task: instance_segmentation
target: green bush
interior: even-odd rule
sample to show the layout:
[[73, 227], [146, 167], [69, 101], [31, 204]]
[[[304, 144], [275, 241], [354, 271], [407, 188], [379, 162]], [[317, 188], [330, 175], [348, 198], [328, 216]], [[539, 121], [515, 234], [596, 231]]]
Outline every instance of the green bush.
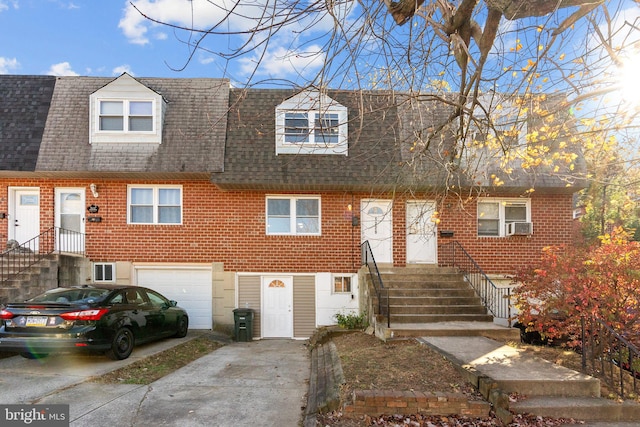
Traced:
[[366, 313], [357, 314], [351, 313], [343, 314], [345, 313], [336, 313], [335, 316], [339, 326], [346, 329], [365, 329], [368, 325], [366, 317]]

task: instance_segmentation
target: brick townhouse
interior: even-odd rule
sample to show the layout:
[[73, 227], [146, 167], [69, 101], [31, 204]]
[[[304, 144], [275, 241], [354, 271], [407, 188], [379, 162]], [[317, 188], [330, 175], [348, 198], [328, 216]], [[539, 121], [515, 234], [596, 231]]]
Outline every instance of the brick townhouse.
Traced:
[[[579, 189], [553, 176], [525, 175], [494, 188], [485, 173], [481, 191], [468, 191], [478, 183], [460, 181], [457, 191], [443, 192], [445, 173], [433, 159], [418, 162], [411, 146], [418, 128], [424, 129], [445, 118], [448, 111], [432, 98], [415, 107], [413, 100], [388, 92], [369, 92], [262, 89], [232, 89], [227, 79], [135, 78], [126, 73], [116, 78], [0, 75], [0, 214], [0, 240], [26, 241], [53, 227], [83, 234], [83, 251], [90, 263], [84, 282], [110, 281], [151, 287], [178, 301], [189, 311], [192, 328], [232, 327], [234, 307], [255, 308], [254, 337], [308, 338], [316, 327], [335, 323], [335, 313], [359, 310], [362, 304], [358, 272], [361, 267], [361, 243], [368, 240], [379, 265], [438, 264], [440, 245], [457, 240], [488, 273], [500, 278], [538, 255], [543, 246], [572, 242], [572, 194]], [[64, 251], [64, 239], [55, 242]]]

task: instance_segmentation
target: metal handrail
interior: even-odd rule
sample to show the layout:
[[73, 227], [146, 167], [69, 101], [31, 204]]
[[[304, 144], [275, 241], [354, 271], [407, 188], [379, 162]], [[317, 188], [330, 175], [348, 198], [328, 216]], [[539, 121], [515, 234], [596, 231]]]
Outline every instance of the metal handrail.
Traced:
[[57, 227], [51, 227], [37, 236], [21, 244], [17, 244], [8, 248], [0, 254], [0, 283], [3, 283], [16, 276], [54, 252], [63, 253], [70, 253], [84, 255], [84, 246], [85, 234]]
[[[375, 289], [378, 302], [378, 314], [386, 316], [387, 320], [387, 327], [390, 328], [390, 311], [389, 294], [388, 289], [385, 289], [381, 276], [373, 255], [371, 247], [368, 241], [366, 241], [361, 244], [361, 265], [366, 265], [368, 268], [370, 279]], [[386, 304], [382, 304], [383, 296], [386, 301]]]
[[484, 305], [491, 313], [494, 317], [498, 318], [511, 319], [511, 289], [496, 286], [483, 270], [458, 241], [453, 241], [439, 246], [439, 253], [440, 265], [454, 267], [458, 268], [463, 274], [465, 278], [481, 299]]
[[627, 389], [637, 396], [640, 392], [640, 349], [619, 334], [602, 320], [595, 318], [587, 318], [581, 317], [582, 368], [585, 373], [588, 368], [600, 378], [624, 400]]

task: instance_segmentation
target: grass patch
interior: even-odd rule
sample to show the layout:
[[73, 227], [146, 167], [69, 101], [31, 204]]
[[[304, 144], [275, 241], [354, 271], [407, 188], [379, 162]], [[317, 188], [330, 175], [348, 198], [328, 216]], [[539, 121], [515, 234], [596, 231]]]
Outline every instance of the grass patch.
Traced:
[[211, 337], [206, 335], [198, 337], [156, 354], [135, 362], [129, 365], [106, 374], [91, 379], [92, 382], [106, 384], [136, 384], [147, 385], [201, 357], [223, 346], [223, 344], [215, 340]]

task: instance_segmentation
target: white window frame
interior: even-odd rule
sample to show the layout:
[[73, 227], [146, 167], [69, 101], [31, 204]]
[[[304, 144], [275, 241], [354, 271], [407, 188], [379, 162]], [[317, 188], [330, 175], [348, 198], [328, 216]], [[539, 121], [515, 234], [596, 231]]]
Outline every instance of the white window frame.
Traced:
[[[353, 275], [349, 274], [334, 274], [332, 278], [332, 294], [340, 294], [338, 295], [347, 294], [353, 294]], [[336, 290], [336, 280], [342, 279], [342, 290]], [[345, 291], [345, 279], [349, 280], [348, 281], [348, 285], [349, 289]]]
[[[348, 155], [348, 109], [327, 96], [315, 91], [305, 91], [286, 100], [276, 107], [276, 155], [285, 154], [325, 154]], [[337, 142], [329, 142], [316, 140], [316, 130], [321, 128], [316, 126], [316, 119], [326, 115], [335, 115], [337, 119]], [[300, 135], [306, 134], [307, 138], [300, 141], [287, 141], [287, 116], [293, 114], [306, 114], [306, 125]]]
[[[112, 283], [116, 282], [116, 264], [107, 262], [94, 262], [92, 270], [92, 276], [93, 282], [100, 283]], [[100, 266], [103, 270], [103, 279], [96, 279], [96, 268]], [[111, 267], [111, 279], [104, 279], [105, 275], [105, 268]]]
[[[477, 213], [476, 217], [478, 222], [476, 230], [478, 237], [486, 237], [490, 238], [497, 237], [506, 237], [506, 223], [525, 222], [531, 222], [531, 199], [515, 198], [480, 198], [477, 202]], [[481, 217], [480, 206], [483, 203], [493, 203], [498, 205], [498, 234], [480, 234], [479, 223], [483, 218]], [[513, 205], [524, 206], [526, 210], [526, 220], [508, 220], [506, 217], [506, 208]]]
[[[155, 100], [151, 99], [133, 99], [111, 98], [96, 98], [96, 129], [96, 133], [103, 134], [113, 133], [118, 134], [154, 134], [156, 131], [156, 117], [155, 113], [156, 109]], [[129, 129], [129, 123], [131, 117], [150, 117], [152, 126], [151, 130], [138, 131]], [[123, 122], [123, 126], [122, 130], [105, 130], [101, 129], [101, 117], [122, 117]], [[115, 102], [122, 103], [123, 110], [122, 112], [122, 116], [116, 115], [101, 114], [101, 107], [103, 102]], [[139, 115], [131, 114], [131, 103], [135, 103], [138, 102], [151, 103], [151, 115]]]
[[[267, 235], [286, 235], [309, 236], [317, 236], [321, 235], [321, 231], [322, 217], [321, 200], [320, 196], [301, 196], [279, 195], [267, 195], [265, 199], [265, 229]], [[318, 227], [318, 232], [304, 232], [298, 231], [297, 220], [298, 216], [296, 210], [296, 202], [299, 200], [317, 200], [318, 204], [318, 211], [317, 215]], [[269, 201], [274, 199], [289, 200], [289, 232], [270, 232], [269, 227], [270, 214], [269, 213]]]
[[[166, 225], [170, 226], [177, 225], [182, 225], [183, 221], [183, 187], [179, 185], [138, 185], [132, 184], [127, 186], [127, 223], [131, 225]], [[151, 189], [153, 193], [151, 207], [152, 205], [152, 222], [133, 222], [131, 213], [132, 211], [132, 189]], [[180, 222], [159, 222], [159, 208], [163, 206], [159, 201], [159, 194], [162, 189], [180, 190], [180, 196], [179, 206], [180, 210]], [[175, 205], [166, 205], [169, 206], [177, 206]]]

